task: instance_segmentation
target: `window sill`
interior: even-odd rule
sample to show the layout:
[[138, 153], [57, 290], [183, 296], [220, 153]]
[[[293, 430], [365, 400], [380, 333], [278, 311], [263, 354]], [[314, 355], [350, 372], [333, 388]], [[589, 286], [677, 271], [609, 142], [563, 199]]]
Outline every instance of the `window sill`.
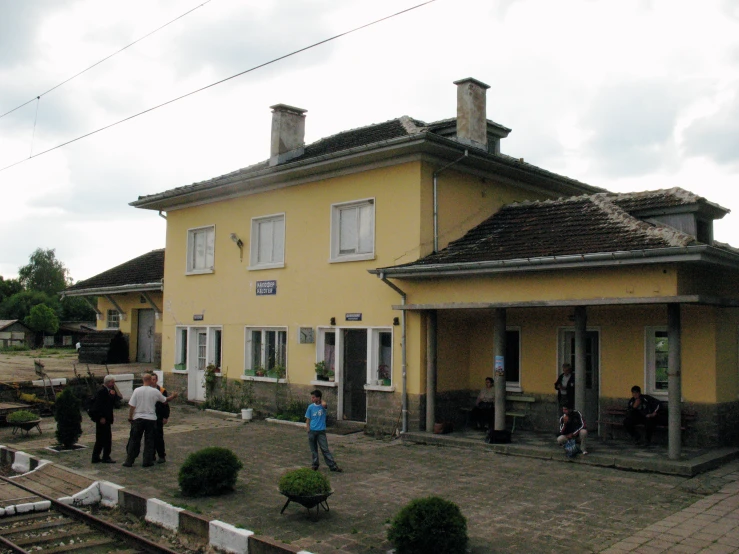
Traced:
[[211, 269], [195, 270], [190, 270], [186, 271], [186, 275], [195, 275], [206, 274], [210, 274], [214, 273], [214, 269], [212, 267]]
[[287, 380], [285, 378], [279, 379], [267, 377], [251, 376], [245, 375], [241, 375], [240, 378], [245, 381], [263, 382], [276, 383], [287, 383]]
[[364, 390], [368, 391], [383, 392], [395, 392], [396, 388], [393, 386], [372, 385], [364, 384]]
[[284, 261], [283, 263], [267, 264], [258, 265], [254, 266], [248, 266], [247, 269], [249, 271], [257, 271], [262, 270], [275, 269], [284, 268], [285, 266]]
[[359, 261], [374, 260], [375, 256], [374, 252], [367, 254], [361, 254], [349, 255], [333, 257], [329, 259], [329, 263], [338, 263]]
[[313, 386], [314, 386], [337, 387], [339, 383], [335, 381], [329, 381], [313, 380], [309, 383]]
[[519, 385], [506, 385], [506, 392], [522, 393], [523, 391], [522, 387]]
[[173, 369], [170, 371], [174, 374], [187, 374], [190, 372], [187, 370], [183, 370]]

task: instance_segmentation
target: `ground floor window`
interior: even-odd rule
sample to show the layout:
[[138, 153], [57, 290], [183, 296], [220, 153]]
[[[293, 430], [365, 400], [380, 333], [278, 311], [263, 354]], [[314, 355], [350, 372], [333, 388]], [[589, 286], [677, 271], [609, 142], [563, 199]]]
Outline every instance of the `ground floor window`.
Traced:
[[[323, 362], [328, 376], [335, 376], [336, 366], [336, 333], [334, 329], [319, 329], [317, 347], [316, 363]], [[316, 374], [316, 379], [318, 379], [318, 374]]]
[[505, 370], [506, 380], [506, 390], [516, 392], [521, 391], [520, 372], [520, 329], [516, 328], [506, 328]]
[[285, 378], [287, 364], [286, 360], [287, 332], [286, 328], [261, 328], [247, 327], [245, 333], [245, 375], [263, 376], [277, 378]]
[[375, 384], [387, 386], [392, 385], [392, 331], [377, 329], [372, 331], [372, 348], [373, 358], [371, 362], [370, 373], [370, 384], [374, 380]]
[[112, 329], [116, 329], [120, 327], [119, 320], [119, 312], [116, 310], [107, 310], [107, 314], [106, 327]]
[[175, 359], [174, 370], [190, 370], [189, 364], [191, 360], [194, 368], [203, 371], [208, 365], [213, 364], [220, 372], [222, 356], [222, 327], [192, 327], [182, 326], [175, 329]]
[[666, 327], [647, 327], [646, 332], [646, 354], [645, 352], [646, 366], [645, 370], [646, 376], [647, 393], [659, 396], [666, 398], [668, 393], [668, 333]]

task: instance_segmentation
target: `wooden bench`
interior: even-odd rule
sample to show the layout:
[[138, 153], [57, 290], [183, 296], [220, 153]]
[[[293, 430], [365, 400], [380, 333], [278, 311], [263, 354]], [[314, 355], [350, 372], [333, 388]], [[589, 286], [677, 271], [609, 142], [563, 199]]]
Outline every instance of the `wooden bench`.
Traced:
[[[511, 434], [515, 431], [517, 420], [526, 418], [529, 414], [528, 410], [519, 409], [515, 409], [511, 408], [506, 410], [505, 415], [513, 419]], [[506, 394], [506, 403], [525, 403], [529, 404], [536, 401], [535, 397], [516, 394]], [[469, 419], [474, 407], [460, 407], [460, 411], [464, 416], [465, 420], [464, 425], [466, 429], [469, 425]], [[477, 395], [473, 396], [476, 400]]]
[[[604, 426], [604, 431], [602, 436], [602, 440], [607, 440], [608, 436], [615, 439], [614, 428], [623, 428], [624, 424], [624, 419], [627, 414], [627, 409], [618, 407], [608, 407], [601, 414], [601, 418], [597, 423]], [[658, 420], [655, 429], [664, 430], [668, 430], [667, 409], [667, 404], [663, 402], [660, 407], [657, 418]], [[686, 431], [690, 425], [697, 419], [697, 413], [687, 410], [681, 410], [681, 431]], [[644, 425], [642, 422], [636, 425]]]

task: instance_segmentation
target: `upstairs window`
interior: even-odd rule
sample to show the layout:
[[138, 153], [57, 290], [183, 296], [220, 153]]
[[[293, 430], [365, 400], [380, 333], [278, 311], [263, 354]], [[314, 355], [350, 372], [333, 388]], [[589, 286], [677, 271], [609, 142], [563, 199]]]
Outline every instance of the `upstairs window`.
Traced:
[[119, 319], [119, 312], [116, 310], [107, 310], [107, 328], [116, 329], [120, 328]]
[[332, 205], [331, 238], [331, 261], [336, 262], [374, 259], [374, 224], [375, 212], [373, 198], [359, 201]]
[[263, 269], [284, 267], [285, 217], [284, 213], [276, 215], [252, 219], [251, 232], [251, 242], [250, 269]]
[[209, 226], [188, 230], [187, 249], [187, 274], [208, 273], [212, 273], [214, 269], [214, 252], [215, 230], [215, 226]]

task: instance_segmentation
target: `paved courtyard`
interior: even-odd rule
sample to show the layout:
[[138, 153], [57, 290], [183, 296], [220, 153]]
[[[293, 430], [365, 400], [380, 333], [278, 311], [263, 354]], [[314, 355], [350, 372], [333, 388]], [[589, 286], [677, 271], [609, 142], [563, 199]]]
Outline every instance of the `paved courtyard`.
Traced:
[[[143, 494], [186, 507], [318, 554], [387, 552], [392, 546], [385, 539], [388, 520], [410, 499], [436, 494], [457, 503], [467, 518], [472, 553], [515, 552], [735, 552], [739, 545], [739, 461], [693, 478], [625, 471], [582, 464], [503, 455], [482, 450], [408, 444], [395, 440], [380, 440], [361, 434], [329, 435], [329, 443], [344, 474], [328, 473], [335, 493], [330, 499], [331, 511], [312, 521], [302, 507], [292, 505], [280, 516], [284, 499], [277, 491], [277, 480], [285, 470], [307, 466], [311, 462], [304, 429], [264, 422], [244, 423], [207, 416], [195, 408], [176, 403], [167, 431], [168, 463], [142, 469], [140, 457], [134, 468], [89, 464], [90, 450], [56, 454], [42, 448], [54, 443], [54, 421], [45, 419], [43, 434], [20, 438], [12, 435], [10, 428], [0, 428], [0, 443], [38, 455], [98, 478], [121, 484]], [[188, 453], [211, 444], [232, 448], [244, 463], [235, 492], [224, 496], [194, 499], [179, 496], [176, 471]], [[114, 457], [121, 463], [128, 434], [123, 410], [118, 412], [114, 432]], [[81, 444], [93, 444], [93, 424], [86, 420]]]

